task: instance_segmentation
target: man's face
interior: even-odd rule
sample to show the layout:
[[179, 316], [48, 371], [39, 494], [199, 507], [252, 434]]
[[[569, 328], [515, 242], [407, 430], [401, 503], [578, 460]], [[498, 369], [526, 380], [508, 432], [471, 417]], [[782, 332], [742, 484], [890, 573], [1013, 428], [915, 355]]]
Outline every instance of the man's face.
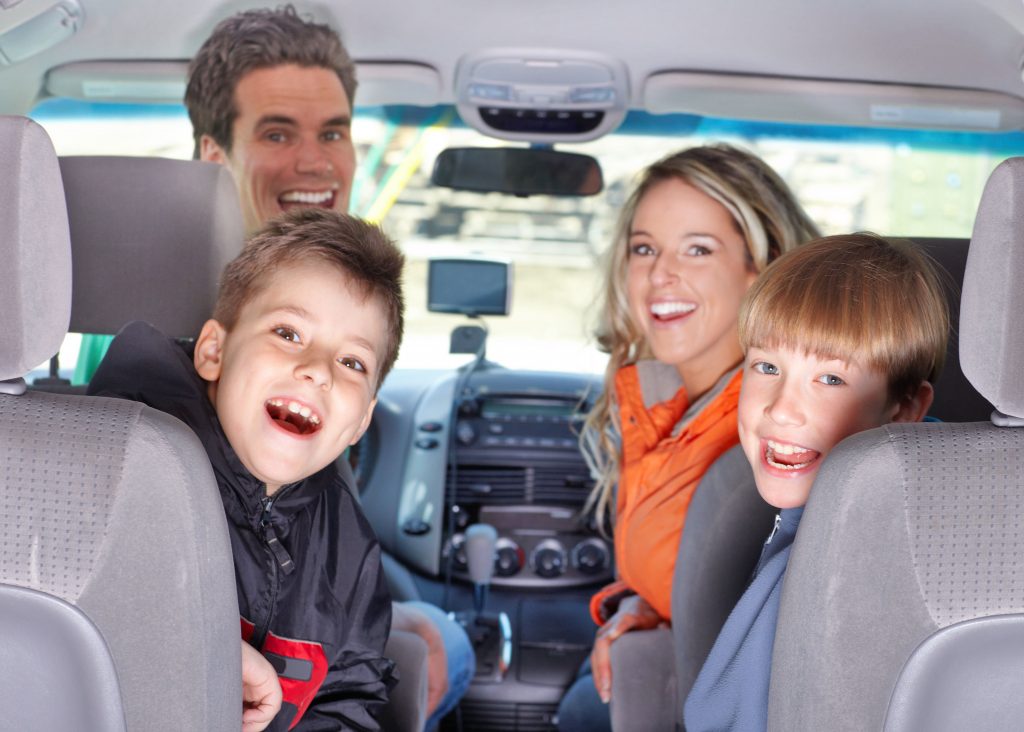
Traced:
[[358, 440], [371, 420], [379, 369], [387, 345], [386, 315], [377, 298], [364, 298], [338, 269], [314, 261], [281, 267], [265, 282], [261, 291], [243, 307], [235, 326], [228, 332], [215, 320], [206, 321], [195, 347], [195, 367], [200, 376], [210, 382], [209, 395], [230, 444], [245, 467], [267, 486], [268, 495], [285, 485], [314, 474], [336, 459], [346, 447]]
[[235, 90], [234, 100], [238, 115], [232, 127], [232, 148], [227, 152], [206, 134], [200, 140], [200, 159], [225, 164], [231, 172], [238, 188], [247, 232], [255, 231], [272, 218], [291, 208], [313, 206], [347, 212], [355, 163], [355, 155], [351, 135], [351, 107], [339, 77], [330, 69], [288, 64], [251, 71], [240, 79]]

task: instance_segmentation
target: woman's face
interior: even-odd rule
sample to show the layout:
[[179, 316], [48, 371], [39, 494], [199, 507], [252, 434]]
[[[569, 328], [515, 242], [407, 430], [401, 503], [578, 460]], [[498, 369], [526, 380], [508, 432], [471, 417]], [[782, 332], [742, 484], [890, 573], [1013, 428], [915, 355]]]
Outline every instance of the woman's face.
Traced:
[[723, 373], [742, 359], [737, 333], [738, 311], [742, 298], [757, 276], [749, 262], [745, 240], [727, 209], [711, 197], [675, 177], [656, 184], [645, 193], [639, 203], [628, 235], [627, 288], [630, 316], [643, 333], [656, 359], [677, 368], [692, 399], [713, 386]]

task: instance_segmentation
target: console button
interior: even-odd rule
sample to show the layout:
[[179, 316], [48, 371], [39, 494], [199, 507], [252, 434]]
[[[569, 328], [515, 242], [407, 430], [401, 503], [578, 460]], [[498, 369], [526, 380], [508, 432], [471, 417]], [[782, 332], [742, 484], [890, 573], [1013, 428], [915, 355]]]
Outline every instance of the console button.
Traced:
[[409, 519], [402, 524], [402, 529], [405, 534], [416, 536], [424, 535], [430, 531], [430, 524], [421, 519]]
[[430, 438], [420, 438], [414, 441], [415, 446], [420, 449], [429, 450], [436, 449], [439, 445], [438, 439]]
[[476, 439], [476, 432], [471, 424], [466, 421], [458, 421], [456, 428], [456, 437], [459, 443], [466, 446], [471, 445]]
[[439, 422], [433, 421], [425, 422], [419, 425], [419, 430], [430, 433], [435, 433], [440, 431], [443, 429], [443, 425]]

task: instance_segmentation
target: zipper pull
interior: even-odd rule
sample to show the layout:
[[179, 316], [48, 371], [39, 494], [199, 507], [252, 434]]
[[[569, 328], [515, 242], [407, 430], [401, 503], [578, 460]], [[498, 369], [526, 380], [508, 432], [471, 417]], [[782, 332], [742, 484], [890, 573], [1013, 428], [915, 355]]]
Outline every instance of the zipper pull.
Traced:
[[775, 516], [773, 529], [764, 544], [766, 546], [771, 543], [779, 528], [781, 523], [781, 512]]
[[287, 575], [292, 573], [295, 568], [294, 562], [283, 545], [278, 538], [270, 520], [270, 511], [273, 504], [273, 499], [268, 497], [263, 499], [263, 512], [260, 523], [264, 538], [282, 571]]

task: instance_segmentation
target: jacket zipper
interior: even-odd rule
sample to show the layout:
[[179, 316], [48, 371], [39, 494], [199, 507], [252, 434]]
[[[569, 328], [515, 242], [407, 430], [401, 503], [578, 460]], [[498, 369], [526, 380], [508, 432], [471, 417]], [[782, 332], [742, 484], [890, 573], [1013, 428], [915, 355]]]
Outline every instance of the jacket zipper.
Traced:
[[764, 544], [766, 546], [770, 544], [779, 529], [781, 522], [781, 513], [779, 513], [775, 516], [773, 529]]
[[279, 570], [286, 575], [291, 574], [295, 568], [294, 562], [277, 536], [270, 519], [270, 514], [274, 501], [274, 497], [263, 497], [261, 503], [263, 508], [260, 520], [260, 528], [263, 539], [273, 558], [270, 564], [271, 574], [271, 591], [268, 615], [264, 624], [256, 628], [253, 639], [255, 647], [262, 649], [274, 615], [278, 590]]

